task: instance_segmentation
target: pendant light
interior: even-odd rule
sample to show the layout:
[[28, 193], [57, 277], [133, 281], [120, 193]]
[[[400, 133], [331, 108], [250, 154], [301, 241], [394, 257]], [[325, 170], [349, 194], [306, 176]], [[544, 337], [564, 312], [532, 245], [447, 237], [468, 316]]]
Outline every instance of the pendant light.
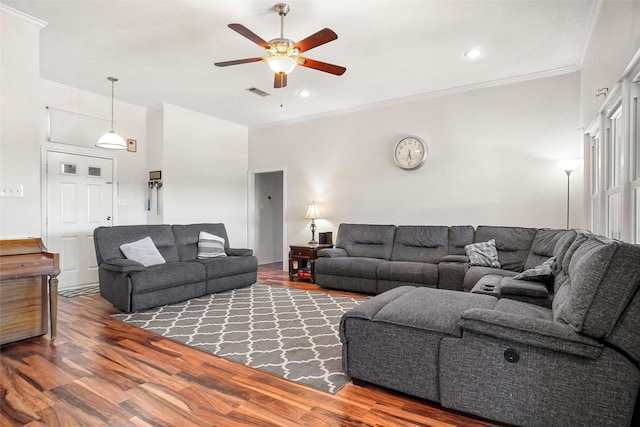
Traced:
[[101, 148], [117, 150], [122, 150], [128, 148], [123, 138], [114, 131], [114, 83], [118, 81], [118, 79], [114, 77], [108, 77], [112, 84], [111, 103], [111, 131], [108, 132], [101, 136], [96, 145], [97, 147]]

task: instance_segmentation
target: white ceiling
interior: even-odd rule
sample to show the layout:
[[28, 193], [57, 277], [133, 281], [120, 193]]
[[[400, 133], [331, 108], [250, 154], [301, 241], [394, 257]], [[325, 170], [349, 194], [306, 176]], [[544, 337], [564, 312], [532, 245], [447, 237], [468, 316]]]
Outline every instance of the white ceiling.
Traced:
[[[273, 76], [266, 63], [260, 62], [222, 68], [213, 66], [214, 62], [262, 56], [263, 52], [258, 46], [227, 27], [228, 23], [241, 23], [267, 41], [280, 35], [280, 19], [274, 10], [274, 0], [136, 0], [0, 0], [5, 4], [49, 23], [41, 31], [41, 78], [107, 96], [112, 91], [107, 76], [120, 78], [115, 88], [116, 99], [148, 107], [164, 102], [251, 127], [338, 110], [351, 109], [449, 90], [540, 77], [578, 70], [600, 5], [598, 0], [409, 1], [405, 0], [290, 0], [291, 10], [285, 19], [285, 37], [298, 41], [325, 27], [331, 28], [340, 36], [337, 40], [306, 52], [303, 56], [347, 67], [346, 73], [340, 77], [299, 66], [289, 75], [287, 88], [273, 89]], [[472, 62], [462, 56], [464, 51], [478, 45], [485, 53]], [[250, 87], [256, 87], [272, 94], [263, 98], [246, 91]], [[310, 98], [300, 98], [297, 94], [303, 88], [313, 92]]]

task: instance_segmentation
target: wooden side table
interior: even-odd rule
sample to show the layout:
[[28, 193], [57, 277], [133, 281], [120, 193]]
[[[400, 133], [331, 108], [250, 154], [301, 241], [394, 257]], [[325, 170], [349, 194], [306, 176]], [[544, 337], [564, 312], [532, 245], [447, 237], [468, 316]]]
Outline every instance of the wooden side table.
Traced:
[[315, 245], [303, 244], [301, 245], [290, 245], [289, 260], [289, 274], [290, 280], [294, 280], [296, 278], [308, 280], [312, 283], [315, 283], [315, 279], [314, 262], [317, 258], [317, 251], [326, 248], [332, 248], [333, 244], [319, 244]]

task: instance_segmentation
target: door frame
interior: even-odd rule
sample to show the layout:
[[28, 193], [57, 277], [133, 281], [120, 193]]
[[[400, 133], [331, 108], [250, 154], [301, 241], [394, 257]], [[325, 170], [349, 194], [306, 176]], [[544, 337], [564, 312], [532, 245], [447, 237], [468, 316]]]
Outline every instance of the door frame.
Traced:
[[47, 169], [48, 155], [51, 152], [97, 158], [107, 159], [112, 161], [112, 181], [114, 185], [112, 185], [112, 225], [117, 225], [118, 216], [117, 209], [118, 189], [117, 168], [117, 158], [114, 152], [96, 148], [91, 148], [54, 143], [49, 142], [41, 146], [41, 224], [42, 236], [45, 246], [48, 246], [49, 231], [48, 226], [48, 173]]
[[282, 250], [283, 270], [288, 270], [288, 266], [286, 262], [288, 259], [287, 230], [287, 178], [287, 167], [280, 168], [253, 170], [248, 170], [248, 189], [247, 193], [248, 201], [247, 205], [248, 207], [247, 217], [248, 221], [248, 234], [247, 238], [248, 247], [255, 248], [257, 231], [256, 216], [255, 187], [256, 175], [266, 173], [282, 172], [282, 223], [282, 238], [283, 245]]

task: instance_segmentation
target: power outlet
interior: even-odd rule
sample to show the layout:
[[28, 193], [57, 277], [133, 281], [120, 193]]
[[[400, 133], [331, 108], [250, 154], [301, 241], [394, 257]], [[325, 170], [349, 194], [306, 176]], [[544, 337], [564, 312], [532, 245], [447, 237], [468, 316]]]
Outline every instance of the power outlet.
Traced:
[[2, 185], [0, 188], [0, 197], [13, 198], [20, 198], [24, 197], [24, 190], [22, 185]]

